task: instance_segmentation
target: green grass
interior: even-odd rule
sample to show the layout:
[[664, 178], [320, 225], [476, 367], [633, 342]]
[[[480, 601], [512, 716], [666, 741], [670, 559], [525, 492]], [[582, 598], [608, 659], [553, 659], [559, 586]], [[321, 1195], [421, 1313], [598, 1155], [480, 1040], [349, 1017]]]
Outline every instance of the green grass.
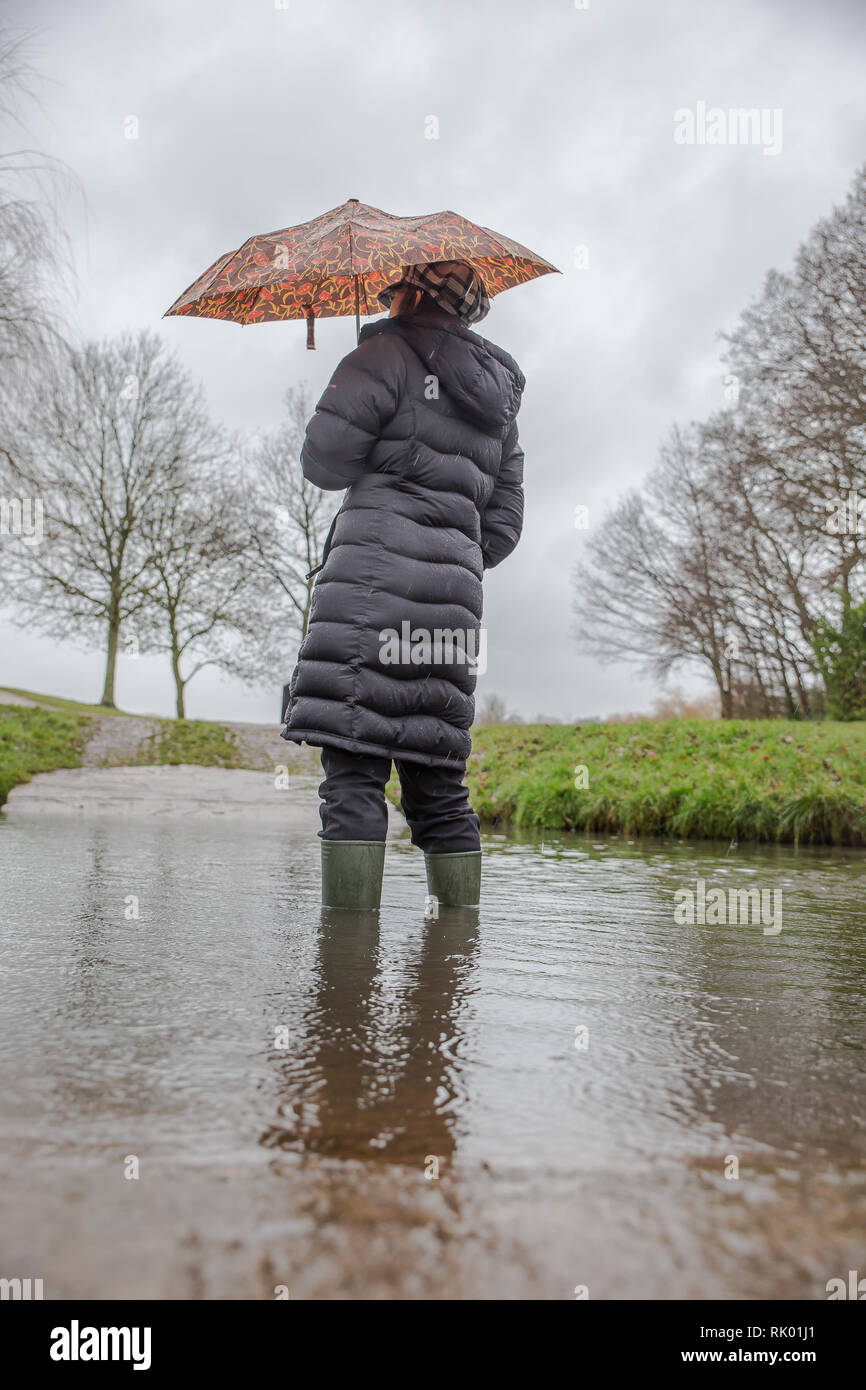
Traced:
[[[574, 726], [490, 726], [476, 729], [466, 777], [474, 807], [485, 824], [694, 839], [866, 845], [866, 723], [675, 720]], [[31, 696], [52, 707], [0, 706], [0, 806], [12, 787], [40, 771], [78, 766], [90, 715], [109, 713], [101, 708], [46, 696]], [[197, 765], [236, 768], [244, 766], [231, 728], [204, 720], [164, 720], [136, 752], [137, 765]], [[586, 767], [587, 787], [575, 786], [575, 768]], [[399, 803], [399, 786], [392, 777], [387, 794]]]
[[0, 705], [0, 807], [4, 804], [14, 786], [28, 781], [35, 773], [80, 766], [87, 719], [65, 712], [19, 706]]
[[[648, 720], [636, 722], [577, 726], [493, 726], [476, 729], [467, 776], [473, 807], [486, 824], [701, 839], [866, 845], [866, 723], [764, 721]], [[575, 768], [585, 766], [589, 786], [575, 787]]]
[[136, 765], [194, 765], [239, 768], [243, 766], [233, 732], [222, 724], [197, 720], [161, 720], [157, 733], [144, 741], [139, 747], [135, 761]]
[[96, 714], [108, 716], [117, 715], [133, 718], [146, 717], [146, 716], [131, 715], [124, 711], [97, 704], [90, 704], [71, 700], [12, 687], [1, 687], [0, 692], [0, 704], [5, 691], [31, 700], [36, 704], [72, 713], [91, 714]]

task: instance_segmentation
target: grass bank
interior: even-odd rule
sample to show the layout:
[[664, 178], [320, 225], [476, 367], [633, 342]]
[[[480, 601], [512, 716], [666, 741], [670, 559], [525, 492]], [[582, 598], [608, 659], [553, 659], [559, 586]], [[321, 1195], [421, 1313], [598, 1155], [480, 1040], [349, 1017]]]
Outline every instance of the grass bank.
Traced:
[[2, 702], [4, 693], [16, 695], [32, 701], [41, 706], [69, 713], [84, 713], [108, 717], [145, 718], [146, 716], [133, 715], [121, 710], [101, 705], [70, 700], [65, 698], [12, 687], [3, 687], [0, 691], [0, 702]]
[[[825, 844], [866, 845], [866, 723], [674, 720], [572, 726], [494, 725], [475, 729], [467, 779], [475, 809], [485, 824], [681, 838]], [[3, 705], [0, 690], [0, 806], [14, 786], [41, 771], [80, 766], [93, 721], [109, 714], [104, 709], [22, 691], [16, 693], [39, 702], [38, 706]], [[230, 725], [198, 720], [153, 720], [130, 756], [115, 759], [137, 765], [196, 765], [235, 768], [248, 766]], [[399, 800], [398, 782], [392, 778], [388, 795]]]
[[133, 744], [131, 753], [121, 745], [119, 751], [109, 738], [105, 756], [98, 759], [101, 765], [192, 765], [240, 768], [246, 765], [231, 727], [211, 721], [162, 719], [124, 715], [122, 711], [109, 711], [98, 705], [88, 705], [23, 690], [11, 692], [39, 703], [29, 706], [3, 703], [4, 692], [0, 689], [0, 807], [4, 804], [11, 790], [37, 773], [82, 766], [87, 745], [96, 728], [105, 728], [104, 720], [119, 721], [111, 729], [140, 717], [145, 730]]
[[141, 744], [136, 754], [134, 765], [194, 765], [239, 768], [243, 767], [235, 737], [227, 726], [209, 721], [191, 720], [160, 720], [157, 731]]
[[0, 807], [4, 803], [13, 787], [29, 780], [35, 773], [80, 766], [86, 736], [88, 720], [85, 716], [57, 710], [0, 704]]
[[475, 729], [467, 779], [475, 811], [489, 824], [699, 839], [866, 845], [866, 723], [815, 723], [780, 721], [647, 720], [628, 724], [615, 723], [574, 726], [492, 726]]

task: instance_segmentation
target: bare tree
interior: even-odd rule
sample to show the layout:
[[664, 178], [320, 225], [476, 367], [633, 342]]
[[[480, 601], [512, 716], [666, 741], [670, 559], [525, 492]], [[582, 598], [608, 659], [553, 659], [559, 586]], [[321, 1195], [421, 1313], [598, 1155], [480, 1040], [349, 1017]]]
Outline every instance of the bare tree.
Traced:
[[790, 507], [760, 438], [753, 433], [749, 415], [731, 411], [718, 413], [700, 430], [700, 441], [717, 511], [719, 539], [717, 563], [719, 576], [729, 597], [731, 610], [729, 645], [734, 664], [733, 701], [736, 708], [769, 716], [782, 713], [790, 717], [810, 714], [813, 698], [811, 687], [813, 610], [821, 586], [815, 581], [814, 538], [800, 513]]
[[701, 464], [699, 434], [694, 430], [674, 430], [642, 494], [634, 492], [620, 501], [607, 515], [597, 535], [588, 540], [588, 558], [576, 569], [576, 636], [605, 661], [634, 660], [661, 679], [682, 666], [700, 665], [709, 670], [718, 689], [723, 715], [731, 714], [732, 662], [727, 637], [734, 612], [717, 569], [719, 522], [712, 491]]
[[76, 349], [57, 349], [40, 374], [31, 373], [18, 398], [13, 447], [4, 448], [6, 476], [23, 495], [44, 507], [44, 534], [38, 544], [19, 545], [11, 552], [15, 617], [58, 637], [74, 636], [104, 644], [106, 659], [102, 704], [114, 708], [116, 663], [122, 627], [138, 619], [145, 626], [150, 593], [148, 571], [151, 560], [143, 531], [164, 497], [177, 487], [180, 465], [194, 471], [212, 456], [212, 432], [200, 394], [157, 337], [142, 333]]
[[[221, 440], [214, 430], [206, 467], [185, 461], [179, 463], [142, 519], [142, 537], [148, 558], [147, 602], [142, 616], [147, 648], [164, 651], [169, 655], [176, 696], [176, 717], [186, 718], [185, 692], [192, 677], [209, 665], [235, 670], [237, 637], [249, 627], [250, 613], [247, 590], [250, 570], [245, 522], [246, 509], [238, 483], [232, 476], [231, 442]], [[201, 438], [199, 454], [206, 449], [206, 439]]]
[[637, 660], [661, 677], [680, 665], [697, 662], [713, 673], [724, 717], [746, 709], [767, 714], [808, 715], [823, 706], [815, 644], [817, 631], [838, 633], [840, 643], [860, 629], [846, 618], [866, 596], [866, 171], [861, 170], [844, 205], [818, 224], [799, 252], [792, 275], [770, 274], [762, 293], [727, 339], [727, 359], [740, 396], [735, 406], [686, 431], [675, 431], [645, 487], [620, 501], [589, 544], [587, 560], [578, 568], [578, 633], [605, 659]]
[[763, 514], [749, 519], [749, 533], [768, 558], [783, 635], [773, 628], [773, 639], [778, 639], [777, 682], [787, 702], [807, 711], [815, 704], [817, 669], [815, 642], [819, 632], [835, 626], [846, 635], [858, 630], [845, 616], [866, 598], [866, 214], [866, 170], [858, 172], [845, 203], [817, 225], [798, 252], [792, 275], [771, 274], [758, 301], [750, 307], [728, 339], [727, 359], [741, 386], [741, 434], [749, 434], [755, 459], [746, 468], [751, 495], [764, 499]]
[[[41, 352], [56, 342], [62, 330], [61, 299], [72, 278], [72, 261], [60, 217], [59, 198], [76, 182], [61, 161], [28, 146], [27, 108], [37, 104], [38, 76], [27, 57], [30, 35], [0, 26], [0, 398], [4, 387], [14, 388], [13, 368], [26, 370]], [[0, 442], [3, 417], [0, 411]]]
[[340, 499], [313, 486], [303, 476], [299, 461], [306, 423], [314, 408], [304, 385], [286, 391], [284, 420], [275, 431], [259, 440], [252, 452], [246, 484], [249, 550], [248, 559], [260, 599], [260, 620], [254, 634], [249, 635], [245, 649], [248, 678], [259, 679], [262, 672], [286, 661], [287, 643], [294, 640], [298, 645], [307, 632], [316, 569], [322, 562], [325, 540]]

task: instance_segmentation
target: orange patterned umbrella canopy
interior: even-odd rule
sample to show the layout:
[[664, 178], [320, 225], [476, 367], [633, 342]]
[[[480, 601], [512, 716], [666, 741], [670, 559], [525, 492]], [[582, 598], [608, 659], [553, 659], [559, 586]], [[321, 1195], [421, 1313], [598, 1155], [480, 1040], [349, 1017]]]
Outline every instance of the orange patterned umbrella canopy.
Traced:
[[423, 216], [399, 217], [353, 199], [303, 224], [250, 238], [237, 250], [223, 255], [174, 302], [166, 315], [190, 315], [228, 320], [244, 324], [303, 318], [308, 321], [308, 346], [314, 318], [383, 312], [377, 297], [380, 290], [400, 279], [402, 266], [446, 260], [469, 261], [483, 279], [489, 297], [536, 277], [556, 271], [556, 267], [513, 240], [448, 211]]

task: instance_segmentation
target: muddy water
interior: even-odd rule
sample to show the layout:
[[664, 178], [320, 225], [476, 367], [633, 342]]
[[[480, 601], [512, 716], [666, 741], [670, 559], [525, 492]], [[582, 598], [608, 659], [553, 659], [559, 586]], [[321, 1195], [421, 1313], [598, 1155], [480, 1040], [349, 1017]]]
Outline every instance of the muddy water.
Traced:
[[[259, 774], [142, 769], [45, 777], [14, 794], [0, 825], [2, 948], [0, 955], [0, 1276], [43, 1278], [46, 1296], [271, 1298], [282, 1287], [294, 1298], [566, 1298], [585, 1288], [590, 1298], [824, 1297], [827, 1280], [866, 1268], [865, 861], [856, 851], [805, 851], [487, 836], [483, 910], [424, 921], [423, 863], [396, 822], [389, 847], [380, 921], [319, 914], [315, 792], [301, 779], [279, 793]], [[768, 935], [760, 923], [677, 924], [674, 894], [706, 885], [781, 889], [782, 931]]]

